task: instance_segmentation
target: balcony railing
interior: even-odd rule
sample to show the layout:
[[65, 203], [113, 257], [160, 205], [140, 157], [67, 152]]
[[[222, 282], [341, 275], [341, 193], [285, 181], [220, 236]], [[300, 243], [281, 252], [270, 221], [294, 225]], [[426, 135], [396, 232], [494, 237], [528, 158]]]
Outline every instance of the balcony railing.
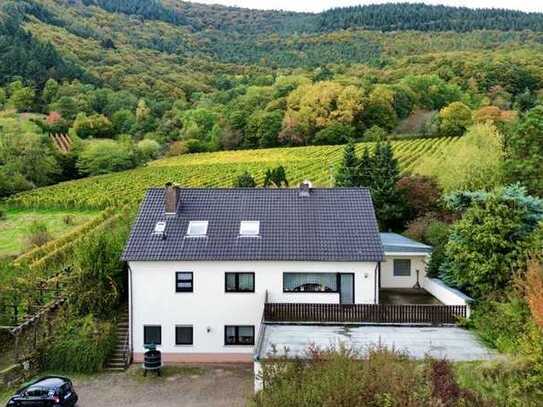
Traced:
[[272, 303], [266, 303], [264, 310], [264, 321], [269, 322], [322, 323], [356, 323], [395, 324], [418, 324], [435, 325], [456, 324], [461, 319], [467, 318], [467, 307], [463, 305], [423, 305], [393, 304], [357, 304], [353, 305], [333, 304]]

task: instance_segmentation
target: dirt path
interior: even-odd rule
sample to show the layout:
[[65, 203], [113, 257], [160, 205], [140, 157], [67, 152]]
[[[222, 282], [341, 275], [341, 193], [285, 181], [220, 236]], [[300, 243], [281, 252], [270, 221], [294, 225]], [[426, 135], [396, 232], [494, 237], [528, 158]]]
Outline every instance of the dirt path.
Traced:
[[165, 368], [160, 379], [153, 374], [144, 379], [139, 366], [133, 366], [126, 373], [103, 374], [79, 378], [74, 378], [74, 385], [80, 400], [77, 406], [84, 407], [100, 407], [104, 406], [127, 407], [173, 407], [181, 406], [185, 407], [244, 406], [252, 393], [253, 387], [253, 375], [252, 366], [246, 365], [226, 366], [181, 366]]

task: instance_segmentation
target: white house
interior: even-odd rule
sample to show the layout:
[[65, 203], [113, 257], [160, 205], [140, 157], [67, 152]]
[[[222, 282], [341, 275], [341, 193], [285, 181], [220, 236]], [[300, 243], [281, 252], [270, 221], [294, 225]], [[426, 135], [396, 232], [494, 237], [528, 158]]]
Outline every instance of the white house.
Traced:
[[390, 234], [379, 234], [370, 194], [366, 188], [311, 188], [308, 182], [297, 189], [182, 189], [171, 186], [148, 190], [123, 255], [129, 266], [130, 345], [135, 361], [142, 361], [146, 344], [156, 344], [166, 362], [252, 362], [263, 319], [265, 303], [288, 304], [379, 304], [379, 288], [411, 288], [425, 279], [425, 260], [429, 253], [430, 247]]

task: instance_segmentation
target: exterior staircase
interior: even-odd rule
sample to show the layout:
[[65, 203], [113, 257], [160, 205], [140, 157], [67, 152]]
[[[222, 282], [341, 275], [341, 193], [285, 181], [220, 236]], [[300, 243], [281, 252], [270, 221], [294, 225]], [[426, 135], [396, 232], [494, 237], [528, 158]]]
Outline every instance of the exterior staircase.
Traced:
[[125, 371], [128, 367], [130, 363], [129, 336], [129, 322], [128, 305], [124, 305], [120, 310], [118, 318], [116, 331], [117, 335], [117, 342], [114, 350], [107, 360], [105, 370], [111, 372], [118, 372]]

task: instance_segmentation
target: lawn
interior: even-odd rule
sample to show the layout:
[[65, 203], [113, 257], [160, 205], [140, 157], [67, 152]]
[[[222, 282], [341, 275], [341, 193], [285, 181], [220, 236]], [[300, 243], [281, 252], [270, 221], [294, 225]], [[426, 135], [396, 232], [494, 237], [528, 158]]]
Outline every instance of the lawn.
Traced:
[[35, 222], [40, 222], [46, 225], [48, 231], [53, 239], [58, 238], [65, 234], [72, 229], [80, 225], [89, 221], [99, 213], [98, 211], [84, 210], [68, 210], [46, 209], [31, 210], [29, 209], [4, 209], [5, 213], [5, 217], [0, 220], [0, 258], [4, 256], [12, 256], [20, 254], [29, 249], [27, 239], [31, 225]]

